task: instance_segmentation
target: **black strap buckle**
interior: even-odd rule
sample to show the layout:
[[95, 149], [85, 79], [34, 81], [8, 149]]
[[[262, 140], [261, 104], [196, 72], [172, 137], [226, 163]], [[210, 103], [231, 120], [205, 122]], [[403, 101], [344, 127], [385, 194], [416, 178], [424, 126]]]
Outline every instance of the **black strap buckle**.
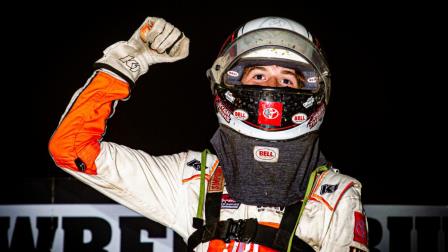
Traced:
[[223, 240], [224, 242], [228, 243], [233, 240], [240, 242], [249, 243], [255, 238], [257, 229], [258, 221], [254, 218], [243, 220], [237, 220], [229, 219], [226, 221], [221, 221], [218, 223], [217, 232], [218, 238]]

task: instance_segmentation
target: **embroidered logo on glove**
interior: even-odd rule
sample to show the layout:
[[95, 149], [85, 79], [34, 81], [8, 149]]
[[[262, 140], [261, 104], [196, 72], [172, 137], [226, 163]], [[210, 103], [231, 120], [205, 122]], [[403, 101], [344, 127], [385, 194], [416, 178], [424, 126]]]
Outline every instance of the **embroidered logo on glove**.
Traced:
[[133, 56], [132, 56], [129, 55], [122, 58], [120, 58], [120, 61], [126, 65], [129, 69], [130, 71], [135, 72], [139, 70], [140, 68], [140, 67], [139, 63], [135, 60]]

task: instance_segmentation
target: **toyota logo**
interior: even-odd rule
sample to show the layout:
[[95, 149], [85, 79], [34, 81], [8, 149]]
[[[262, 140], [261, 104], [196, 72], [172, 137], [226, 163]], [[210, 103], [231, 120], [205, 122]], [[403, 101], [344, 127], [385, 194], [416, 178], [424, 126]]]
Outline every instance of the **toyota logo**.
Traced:
[[268, 119], [272, 119], [270, 120], [277, 118], [279, 115], [279, 111], [277, 109], [273, 108], [265, 108], [263, 111], [263, 116]]

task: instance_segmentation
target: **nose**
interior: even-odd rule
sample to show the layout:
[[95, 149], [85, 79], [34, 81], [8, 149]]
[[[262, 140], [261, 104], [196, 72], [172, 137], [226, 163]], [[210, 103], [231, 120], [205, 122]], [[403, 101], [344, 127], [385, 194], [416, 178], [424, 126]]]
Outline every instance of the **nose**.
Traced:
[[281, 86], [277, 79], [275, 78], [267, 78], [269, 79], [265, 81], [267, 82], [262, 83], [264, 84], [263, 86], [273, 87], [277, 87]]

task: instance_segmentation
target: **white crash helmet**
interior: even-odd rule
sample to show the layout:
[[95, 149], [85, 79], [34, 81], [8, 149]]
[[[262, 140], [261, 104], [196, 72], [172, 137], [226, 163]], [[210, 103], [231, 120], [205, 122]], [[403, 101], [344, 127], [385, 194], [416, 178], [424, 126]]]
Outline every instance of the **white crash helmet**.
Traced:
[[[266, 140], [286, 140], [296, 138], [309, 132], [318, 130], [321, 125], [330, 94], [330, 78], [329, 67], [323, 54], [311, 35], [301, 24], [289, 19], [278, 17], [263, 17], [248, 22], [231, 34], [222, 47], [217, 59], [207, 73], [211, 83], [215, 106], [219, 123], [227, 126], [240, 133], [250, 137]], [[247, 67], [275, 65], [294, 69], [300, 83], [299, 88], [281, 87], [268, 87], [253, 85], [242, 85], [241, 80]]]

